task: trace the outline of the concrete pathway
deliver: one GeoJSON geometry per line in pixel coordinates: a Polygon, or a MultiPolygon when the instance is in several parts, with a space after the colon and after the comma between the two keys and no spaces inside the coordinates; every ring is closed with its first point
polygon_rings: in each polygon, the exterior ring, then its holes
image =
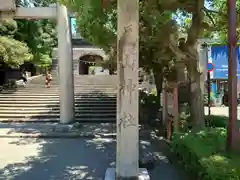
{"type": "MultiPolygon", "coordinates": [[[[229,115],[229,108],[227,107],[211,107],[211,114],[214,115],[226,116],[227,118],[229,115]]],[[[240,119],[240,107],[237,107],[237,117],[239,121],[240,119]]],[[[205,107],[205,113],[207,116],[208,112],[208,107],[205,107]]]]}
{"type": "MultiPolygon", "coordinates": [[[[104,179],[104,175],[107,168],[115,166],[115,162],[116,142],[115,138],[86,136],[71,138],[46,138],[34,138],[34,135],[32,138],[26,137],[23,138],[12,135],[16,132],[11,131],[12,136],[7,137],[7,136],[0,138],[1,145],[0,162],[0,180],[87,180],[91,179],[96,180],[100,180],[104,179]]],[[[155,146],[152,140],[145,137],[140,143],[140,152],[141,160],[148,162],[154,162],[154,166],[146,165],[149,171],[152,180],[157,180],[161,179],[166,180],[186,180],[178,170],[168,160],[164,154],[164,150],[159,146],[155,146]]],[[[0,131],[2,135],[9,133],[6,126],[0,125],[0,131]]],[[[101,133],[101,129],[104,129],[104,134],[113,133],[110,127],[110,132],[105,128],[102,127],[97,129],[98,135],[101,133]]],[[[31,131],[21,131],[22,134],[31,134],[31,131]]],[[[163,145],[164,142],[160,141],[158,145],[163,145]]],[[[93,126],[86,131],[93,130],[93,126]]],[[[18,136],[20,130],[17,130],[18,136]]],[[[70,131],[66,131],[68,135],[70,131]]]]}

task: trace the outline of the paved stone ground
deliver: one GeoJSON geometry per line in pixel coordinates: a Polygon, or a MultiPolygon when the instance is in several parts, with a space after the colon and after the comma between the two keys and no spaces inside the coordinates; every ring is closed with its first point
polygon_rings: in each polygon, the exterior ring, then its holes
{"type": "MultiPolygon", "coordinates": [[[[38,129],[33,125],[31,127],[20,128],[10,124],[6,125],[1,124],[0,127],[1,136],[0,171],[0,180],[83,180],[91,179],[96,180],[102,180],[107,168],[115,166],[115,162],[116,142],[115,138],[107,138],[106,134],[114,134],[113,127],[112,125],[102,125],[97,128],[93,125],[89,126],[80,126],[67,128],[68,130],[62,130],[63,127],[56,125],[55,130],[51,130],[56,134],[65,132],[66,135],[73,131],[77,132],[77,128],[83,132],[93,131],[92,135],[70,138],[61,134],[62,138],[36,138],[30,136],[34,132],[38,132],[39,134],[51,126],[38,129]],[[24,134],[28,134],[28,136],[21,138],[24,134]]],[[[174,165],[172,165],[164,154],[164,149],[166,146],[163,141],[152,141],[151,139],[143,135],[147,131],[142,128],[141,134],[143,138],[140,143],[140,151],[141,159],[146,161],[150,160],[154,162],[154,167],[148,166],[151,180],[157,180],[161,179],[166,180],[186,180],[174,165]],[[157,142],[158,146],[153,145],[157,142]]]]}
{"type": "MultiPolygon", "coordinates": [[[[228,116],[227,117],[229,116],[228,110],[228,107],[211,107],[211,114],[214,115],[228,116]]],[[[237,107],[237,115],[239,121],[240,119],[240,107],[237,107]]],[[[205,114],[208,114],[208,109],[209,108],[205,107],[205,114]]]]}
{"type": "MultiPolygon", "coordinates": [[[[107,168],[115,166],[115,155],[116,149],[115,130],[115,126],[111,124],[98,124],[85,125],[77,124],[73,126],[64,126],[56,124],[0,124],[0,140],[1,144],[0,163],[0,180],[79,180],[102,180],[107,168]]],[[[141,129],[140,134],[142,138],[140,145],[140,149],[141,159],[150,160],[155,159],[154,163],[154,167],[149,168],[149,173],[152,180],[188,180],[179,169],[169,162],[165,154],[166,146],[163,141],[157,140],[153,140],[146,135],[151,133],[145,129],[141,129]]],[[[228,107],[211,107],[212,114],[228,116],[228,107]]],[[[240,108],[238,108],[238,116],[240,120],[240,108]]],[[[207,114],[207,108],[205,110],[207,114]]]]}

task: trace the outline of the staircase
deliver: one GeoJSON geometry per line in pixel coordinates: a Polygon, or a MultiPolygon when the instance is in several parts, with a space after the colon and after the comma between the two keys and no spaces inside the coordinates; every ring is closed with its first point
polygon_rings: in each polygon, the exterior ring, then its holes
{"type": "MultiPolygon", "coordinates": [[[[74,76],[80,75],[79,74],[79,59],[73,59],[73,70],[74,76]]],[[[52,64],[51,68],[53,73],[57,73],[58,71],[58,60],[56,59],[52,59],[52,64]]]]}
{"type": "MultiPolygon", "coordinates": [[[[33,79],[25,88],[21,88],[16,92],[2,92],[0,95],[0,122],[25,122],[23,121],[31,122],[59,122],[60,115],[59,92],[58,77],[53,73],[53,80],[51,88],[44,88],[44,76],[37,78],[33,79]]],[[[74,75],[75,82],[74,86],[75,100],[75,120],[81,122],[87,123],[96,122],[116,122],[116,76],[102,75],[95,76],[93,75],[74,75]]]]}

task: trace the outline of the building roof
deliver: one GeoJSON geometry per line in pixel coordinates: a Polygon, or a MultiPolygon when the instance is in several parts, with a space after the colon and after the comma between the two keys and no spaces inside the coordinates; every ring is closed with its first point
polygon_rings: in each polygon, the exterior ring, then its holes
{"type": "MultiPolygon", "coordinates": [[[[82,38],[73,38],[72,41],[72,48],[73,58],[75,59],[79,59],[79,58],[87,55],[98,56],[102,57],[104,61],[107,57],[104,51],[104,50],[92,45],[92,44],[82,38]]],[[[52,56],[53,58],[57,58],[58,56],[58,47],[54,47],[56,48],[53,48],[52,56]]]]}
{"type": "Polygon", "coordinates": [[[88,47],[95,48],[93,47],[97,48],[95,46],[86,40],[82,38],[73,38],[72,41],[72,46],[73,48],[88,47]]]}

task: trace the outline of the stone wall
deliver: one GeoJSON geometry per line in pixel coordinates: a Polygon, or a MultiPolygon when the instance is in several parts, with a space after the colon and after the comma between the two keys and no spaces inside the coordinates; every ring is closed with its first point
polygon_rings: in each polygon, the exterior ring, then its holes
{"type": "MultiPolygon", "coordinates": [[[[95,55],[103,57],[104,60],[106,57],[106,56],[103,50],[98,48],[73,48],[73,59],[81,59],[79,58],[85,55],[95,55]]],[[[52,57],[55,59],[59,58],[58,57],[58,51],[57,53],[58,49],[56,48],[54,48],[52,53],[52,57]]]]}
{"type": "MultiPolygon", "coordinates": [[[[75,75],[80,73],[79,72],[80,67],[79,60],[80,58],[86,55],[93,55],[102,57],[102,59],[97,59],[97,61],[102,61],[103,58],[103,61],[106,57],[106,56],[103,50],[98,48],[93,48],[89,47],[85,48],[80,48],[74,47],[73,50],[73,71],[75,75]]],[[[52,55],[53,57],[52,63],[52,67],[51,68],[53,73],[58,72],[58,55],[57,48],[54,48],[52,55]]]]}

